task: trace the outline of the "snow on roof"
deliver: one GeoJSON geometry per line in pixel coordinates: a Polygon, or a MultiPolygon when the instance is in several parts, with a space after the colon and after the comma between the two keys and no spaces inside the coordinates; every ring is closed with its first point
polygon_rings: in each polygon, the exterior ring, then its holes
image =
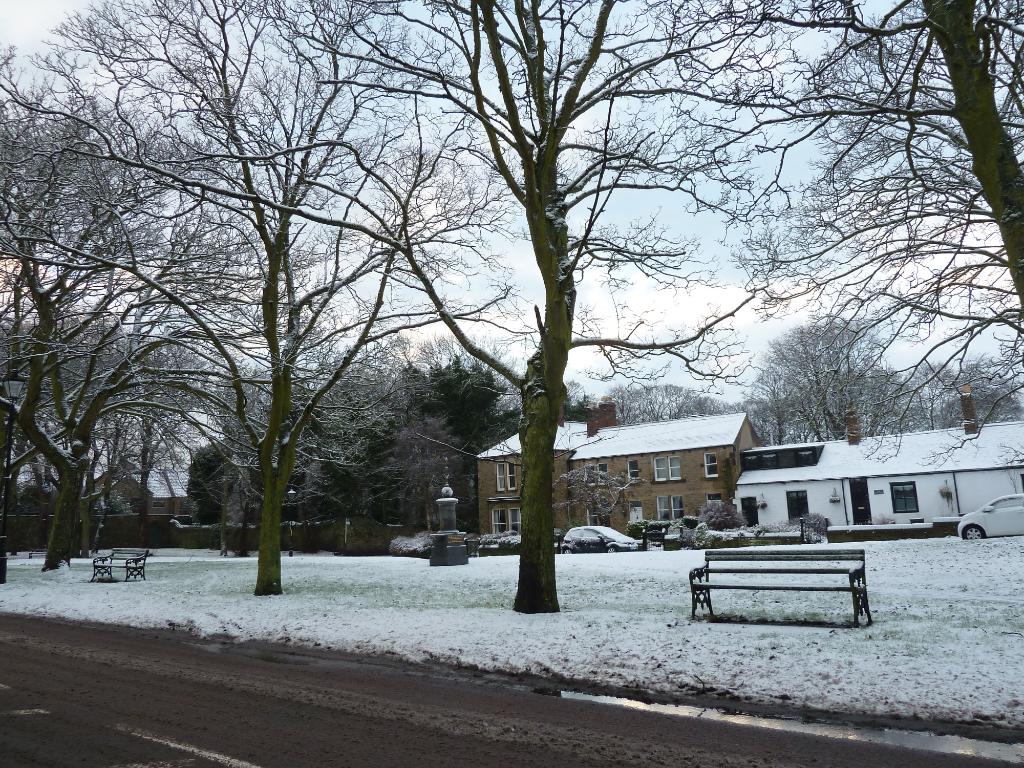
{"type": "MultiPolygon", "coordinates": [[[[566,422],[558,428],[555,441],[555,449],[559,451],[571,451],[587,440],[587,424],[582,422],[566,422]]],[[[478,454],[478,458],[486,459],[521,454],[520,434],[516,433],[488,450],[478,454]]]]}
{"type": "MultiPolygon", "coordinates": [[[[556,449],[574,451],[573,459],[593,459],[730,445],[735,441],[746,417],[744,412],[712,416],[692,417],[658,422],[603,428],[592,438],[587,437],[586,423],[568,422],[560,428],[556,437],[556,449]]],[[[481,454],[480,459],[520,453],[519,436],[515,435],[481,454]]]]}
{"type": "MultiPolygon", "coordinates": [[[[975,438],[966,435],[962,428],[945,429],[878,437],[864,438],[859,445],[851,445],[845,440],[816,443],[823,447],[818,464],[813,466],[744,471],[739,477],[738,486],[766,483],[916,474],[943,471],[968,471],[1024,465],[1024,421],[986,424],[975,438]]],[[[756,453],[804,447],[808,444],[795,444],[757,448],[756,453]]]]}
{"type": "Polygon", "coordinates": [[[187,498],[188,473],[178,470],[156,469],[151,472],[148,483],[150,493],[156,498],[187,498]]]}

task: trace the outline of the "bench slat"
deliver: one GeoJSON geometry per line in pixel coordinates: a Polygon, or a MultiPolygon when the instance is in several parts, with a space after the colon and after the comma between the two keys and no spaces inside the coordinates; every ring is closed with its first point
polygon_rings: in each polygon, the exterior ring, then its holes
{"type": "Polygon", "coordinates": [[[781,562],[790,561],[847,561],[852,560],[861,561],[865,560],[864,552],[838,551],[834,553],[821,553],[773,552],[769,553],[751,552],[739,552],[729,553],[718,551],[707,551],[704,556],[707,562],[740,561],[768,562],[777,561],[781,562]]]}
{"type": "Polygon", "coordinates": [[[697,590],[710,589],[740,589],[754,591],[803,591],[826,592],[851,592],[850,585],[838,586],[802,585],[792,584],[774,584],[770,585],[754,584],[702,583],[693,585],[693,589],[697,590]]]}
{"type": "Polygon", "coordinates": [[[840,567],[834,568],[751,568],[729,567],[714,567],[708,566],[708,573],[753,574],[763,573],[768,574],[841,574],[846,575],[858,571],[859,568],[840,567]]]}

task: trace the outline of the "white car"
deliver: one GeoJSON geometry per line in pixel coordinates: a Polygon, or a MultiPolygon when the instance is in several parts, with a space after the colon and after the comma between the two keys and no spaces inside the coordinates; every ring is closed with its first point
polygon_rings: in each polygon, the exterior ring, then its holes
{"type": "Polygon", "coordinates": [[[975,511],[964,515],[958,526],[958,533],[964,539],[980,539],[992,536],[1024,535],[1024,494],[1014,494],[996,498],[975,511]]]}

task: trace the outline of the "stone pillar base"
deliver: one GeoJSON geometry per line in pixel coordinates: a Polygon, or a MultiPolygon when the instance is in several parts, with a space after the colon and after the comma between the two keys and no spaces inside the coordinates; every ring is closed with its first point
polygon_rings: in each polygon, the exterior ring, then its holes
{"type": "Polygon", "coordinates": [[[451,566],[468,564],[468,556],[464,533],[456,532],[442,532],[431,534],[433,544],[430,559],[430,566],[451,566]]]}

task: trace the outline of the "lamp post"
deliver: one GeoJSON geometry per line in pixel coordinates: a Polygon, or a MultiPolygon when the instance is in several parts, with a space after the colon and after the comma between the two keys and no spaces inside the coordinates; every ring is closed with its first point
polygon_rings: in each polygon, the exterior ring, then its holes
{"type": "Polygon", "coordinates": [[[0,585],[6,584],[7,568],[7,544],[6,529],[10,498],[11,480],[11,463],[13,444],[13,433],[15,418],[17,411],[14,403],[20,396],[24,388],[24,382],[12,376],[0,382],[0,389],[5,399],[11,401],[4,404],[7,414],[5,441],[3,483],[2,493],[3,497],[2,510],[0,514],[0,585]]]}
{"type": "MultiPolygon", "coordinates": [[[[288,556],[293,557],[293,536],[294,520],[288,520],[289,534],[289,549],[288,556]]],[[[289,504],[294,504],[296,494],[296,489],[292,488],[285,493],[289,504]]]]}

